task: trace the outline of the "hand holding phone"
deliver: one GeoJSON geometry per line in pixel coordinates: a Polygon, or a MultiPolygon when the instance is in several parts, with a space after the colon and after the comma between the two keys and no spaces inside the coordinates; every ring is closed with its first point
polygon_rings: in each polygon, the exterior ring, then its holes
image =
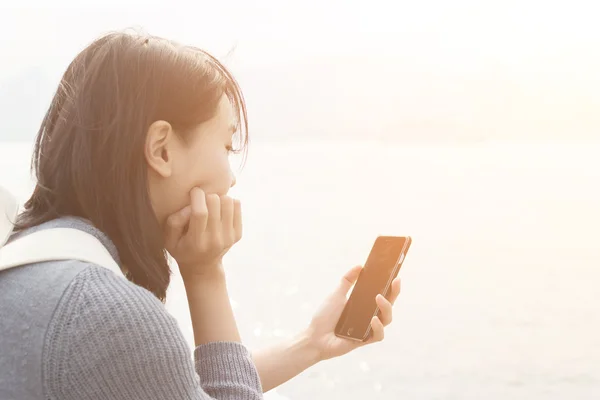
{"type": "Polygon", "coordinates": [[[358,341],[366,341],[371,333],[371,320],[379,311],[376,301],[377,294],[381,294],[387,298],[389,294],[391,283],[397,275],[412,242],[411,237],[380,236],[376,239],[366,262],[348,300],[335,329],[335,335],[358,341]]]}

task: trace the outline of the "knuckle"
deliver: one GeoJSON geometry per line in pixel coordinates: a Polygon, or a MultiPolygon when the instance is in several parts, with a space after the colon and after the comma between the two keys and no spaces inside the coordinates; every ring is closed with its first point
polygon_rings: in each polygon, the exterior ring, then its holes
{"type": "Polygon", "coordinates": [[[223,248],[225,244],[223,238],[219,236],[215,235],[212,239],[212,243],[211,243],[213,248],[223,248]]]}
{"type": "Polygon", "coordinates": [[[232,234],[228,235],[227,241],[228,245],[233,245],[236,241],[236,236],[233,232],[232,234]]]}
{"type": "Polygon", "coordinates": [[[198,247],[198,252],[202,254],[204,254],[208,253],[211,249],[211,247],[205,242],[203,243],[201,243],[198,247]]]}
{"type": "Polygon", "coordinates": [[[200,238],[202,239],[197,241],[196,248],[201,252],[206,252],[210,247],[210,243],[204,235],[200,238]]]}
{"type": "Polygon", "coordinates": [[[177,217],[174,215],[172,215],[168,217],[166,221],[167,226],[176,226],[177,224],[177,217]]]}
{"type": "Polygon", "coordinates": [[[192,209],[192,216],[196,218],[202,218],[207,216],[208,214],[208,210],[205,208],[204,207],[200,208],[196,207],[197,208],[192,209]]]}

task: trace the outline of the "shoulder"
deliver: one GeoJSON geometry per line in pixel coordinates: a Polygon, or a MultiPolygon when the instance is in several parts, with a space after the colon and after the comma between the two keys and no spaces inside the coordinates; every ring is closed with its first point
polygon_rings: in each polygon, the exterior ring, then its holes
{"type": "Polygon", "coordinates": [[[138,325],[149,320],[164,319],[170,322],[176,322],[167,312],[164,306],[152,293],[103,267],[87,263],[79,263],[87,265],[73,279],[63,294],[62,298],[57,306],[53,322],[60,322],[66,319],[79,326],[101,331],[117,326],[124,327],[134,324],[138,325]],[[94,326],[101,323],[101,326],[94,326]]]}
{"type": "Polygon", "coordinates": [[[30,264],[0,272],[0,318],[11,321],[15,324],[8,323],[5,327],[27,321],[31,327],[45,332],[50,321],[53,317],[58,305],[73,283],[80,274],[90,267],[90,265],[79,261],[69,260],[30,264]],[[20,311],[14,314],[15,309],[20,311]]]}
{"type": "MultiPolygon", "coordinates": [[[[194,381],[191,351],[184,339],[174,318],[168,314],[164,306],[151,292],[104,268],[89,264],[73,280],[62,296],[47,331],[43,361],[46,392],[60,398],[67,396],[67,392],[77,391],[82,386],[96,385],[98,381],[112,384],[96,390],[101,392],[126,383],[114,375],[116,370],[123,374],[122,378],[132,384],[132,380],[124,377],[129,374],[140,374],[141,370],[160,367],[161,371],[180,371],[182,365],[191,366],[190,381],[194,381]]],[[[128,391],[124,386],[121,391],[128,391]]]]}

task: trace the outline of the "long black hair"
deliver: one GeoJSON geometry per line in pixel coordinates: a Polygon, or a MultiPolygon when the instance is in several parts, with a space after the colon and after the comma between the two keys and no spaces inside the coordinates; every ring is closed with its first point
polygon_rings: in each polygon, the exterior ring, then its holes
{"type": "Polygon", "coordinates": [[[167,120],[179,134],[183,134],[215,115],[218,103],[223,94],[227,95],[238,115],[240,143],[245,150],[248,141],[246,107],[239,85],[228,70],[216,59],[204,51],[160,38],[137,33],[119,32],[106,35],[92,43],[75,58],[64,74],[39,130],[32,159],[32,169],[38,182],[17,223],[17,229],[25,229],[62,216],[75,216],[85,218],[106,234],[115,243],[130,280],[154,293],[161,300],[165,300],[170,275],[161,228],[152,208],[149,196],[146,163],[143,150],[148,128],[156,120],[167,120]]]}

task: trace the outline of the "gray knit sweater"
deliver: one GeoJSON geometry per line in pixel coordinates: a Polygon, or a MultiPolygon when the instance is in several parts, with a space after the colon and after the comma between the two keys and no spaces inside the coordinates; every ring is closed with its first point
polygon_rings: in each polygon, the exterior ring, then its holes
{"type": "MultiPolygon", "coordinates": [[[[202,399],[256,400],[263,398],[258,374],[247,349],[239,343],[219,342],[198,346],[192,354],[173,317],[168,314],[162,303],[148,291],[99,266],[77,261],[61,261],[28,265],[0,272],[0,399],[78,400],[97,399],[131,400],[202,399]]],[[[21,233],[27,234],[35,230],[53,227],[72,227],[91,233],[103,243],[119,264],[117,250],[107,237],[85,221],[73,218],[62,218],[21,233]]]]}

